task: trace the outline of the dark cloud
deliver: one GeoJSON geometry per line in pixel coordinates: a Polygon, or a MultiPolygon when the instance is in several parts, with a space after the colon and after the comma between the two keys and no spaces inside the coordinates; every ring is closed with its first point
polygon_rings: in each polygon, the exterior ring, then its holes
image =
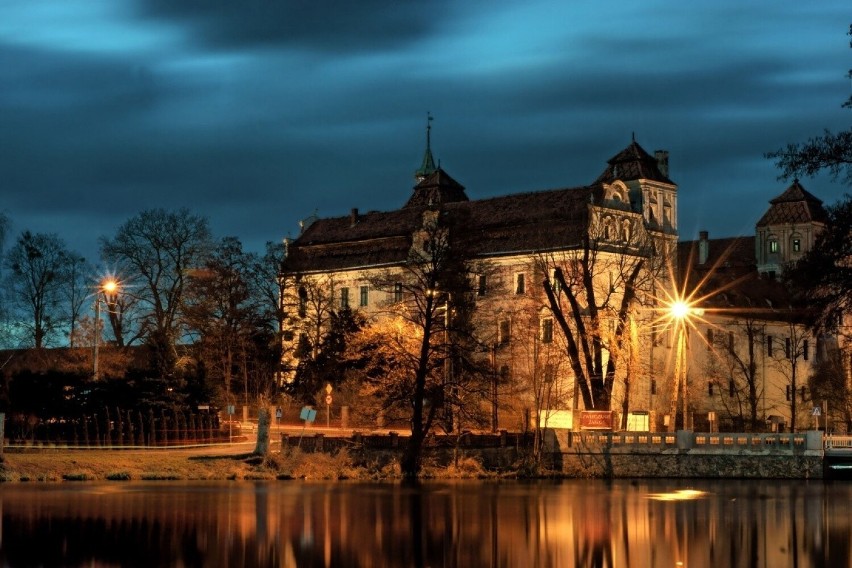
{"type": "Polygon", "coordinates": [[[402,2],[390,0],[360,0],[352,2],[325,0],[302,1],[280,0],[250,0],[243,2],[223,0],[138,0],[138,14],[144,18],[173,21],[192,27],[198,40],[213,47],[229,48],[251,46],[280,46],[322,52],[366,52],[391,48],[417,41],[452,15],[452,6],[457,3],[446,0],[423,2],[402,2]]]}
{"type": "MultiPolygon", "coordinates": [[[[101,26],[79,21],[45,23],[34,38],[4,36],[0,21],[0,183],[4,187],[2,205],[19,229],[58,232],[89,258],[96,257],[97,237],[114,231],[125,219],[148,207],[187,207],[209,217],[217,234],[239,236],[252,250],[298,231],[297,221],[318,210],[320,215],[345,215],[352,206],[362,210],[398,208],[408,198],[423,149],[426,110],[433,113],[432,147],[444,166],[474,198],[590,183],[604,169],[606,160],[635,138],[649,151],[663,147],[671,152],[672,177],[680,184],[680,219],[684,238],[703,228],[718,236],[749,232],[768,201],[786,187],[762,153],[829,129],[848,128],[848,112],[838,107],[848,95],[846,24],[837,24],[839,8],[791,7],[768,14],[730,2],[721,7],[676,11],[666,1],[626,10],[618,1],[595,9],[537,2],[520,7],[474,2],[336,2],[133,0],[129,11],[115,0],[116,12],[102,14],[101,26]],[[85,24],[69,41],[61,35],[85,24]]],[[[844,191],[821,178],[804,185],[830,203],[844,191]]]]}

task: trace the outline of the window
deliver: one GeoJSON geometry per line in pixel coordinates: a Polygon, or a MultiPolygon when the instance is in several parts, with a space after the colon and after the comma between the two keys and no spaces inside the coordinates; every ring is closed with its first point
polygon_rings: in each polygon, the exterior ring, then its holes
{"type": "Polygon", "coordinates": [[[728,350],[733,353],[734,351],[734,333],[731,331],[729,331],[728,336],[728,350]]]}
{"type": "Polygon", "coordinates": [[[515,274],[515,294],[525,294],[525,276],[523,273],[515,274]]]}
{"type": "Polygon", "coordinates": [[[788,338],[785,338],[785,357],[788,359],[792,358],[791,357],[791,340],[788,336],[788,338]]]}
{"type": "Polygon", "coordinates": [[[734,380],[729,380],[729,397],[734,397],[736,393],[736,386],[734,380]]]}
{"type": "Polygon", "coordinates": [[[552,383],[555,379],[555,368],[553,364],[547,363],[544,368],[544,381],[547,383],[552,383]]]}
{"type": "Polygon", "coordinates": [[[551,268],[549,278],[551,287],[554,293],[558,294],[561,290],[560,283],[558,277],[562,277],[561,269],[557,268],[551,268]]]}
{"type": "Polygon", "coordinates": [[[767,356],[772,357],[773,355],[773,338],[770,334],[767,337],[767,356]]]}
{"type": "Polygon", "coordinates": [[[307,292],[304,286],[301,286],[298,291],[298,313],[299,317],[305,317],[307,309],[307,292]]]}
{"type": "Polygon", "coordinates": [[[340,308],[344,309],[349,307],[349,287],[342,287],[340,290],[340,308]]]}
{"type": "Polygon", "coordinates": [[[712,382],[708,382],[708,396],[712,397],[714,393],[714,383],[712,382]]]}
{"type": "Polygon", "coordinates": [[[394,302],[401,302],[403,299],[403,291],[402,284],[400,283],[395,283],[394,286],[394,302]]]}
{"type": "Polygon", "coordinates": [[[802,352],[803,358],[806,362],[809,358],[809,344],[808,340],[804,340],[802,346],[802,352]]]}
{"type": "Polygon", "coordinates": [[[801,401],[804,402],[806,401],[806,386],[801,386],[800,389],[800,393],[801,401]]]}
{"type": "Polygon", "coordinates": [[[502,345],[509,343],[510,337],[510,323],[508,319],[504,320],[501,320],[498,325],[498,343],[502,345]]]}
{"type": "Polygon", "coordinates": [[[360,286],[360,301],[359,305],[362,307],[368,306],[369,296],[369,286],[360,286]]]}
{"type": "Polygon", "coordinates": [[[770,254],[777,254],[779,251],[779,243],[776,239],[771,239],[768,243],[768,249],[770,254]]]}
{"type": "Polygon", "coordinates": [[[713,346],[714,336],[713,329],[709,327],[706,331],[706,344],[707,350],[711,350],[713,346]]]}
{"type": "Polygon", "coordinates": [[[786,388],[785,397],[788,402],[791,400],[791,387],[790,385],[786,385],[786,388]]]}
{"type": "Polygon", "coordinates": [[[510,369],[508,365],[502,365],[500,369],[500,378],[505,381],[509,379],[510,375],[510,369]]]}
{"type": "Polygon", "coordinates": [[[546,318],[542,320],[541,331],[541,339],[543,343],[551,343],[553,340],[553,318],[546,318]]]}
{"type": "Polygon", "coordinates": [[[481,297],[486,295],[487,287],[487,282],[486,275],[479,275],[478,282],[477,295],[481,297]]]}
{"type": "Polygon", "coordinates": [[[656,395],[657,393],[657,386],[656,381],[657,380],[653,379],[651,381],[651,395],[656,395]]]}
{"type": "Polygon", "coordinates": [[[800,252],[801,250],[801,240],[799,239],[793,239],[792,242],[792,248],[793,252],[800,252]]]}

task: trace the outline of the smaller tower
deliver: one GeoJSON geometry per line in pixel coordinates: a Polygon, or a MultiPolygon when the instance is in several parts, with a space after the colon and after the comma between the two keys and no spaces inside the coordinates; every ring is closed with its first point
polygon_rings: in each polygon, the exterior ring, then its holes
{"type": "Polygon", "coordinates": [[[431,149],[431,142],[430,138],[431,130],[431,122],[433,118],[429,112],[427,112],[426,145],[426,147],[421,167],[415,171],[415,180],[419,183],[421,182],[437,170],[431,149]]]}

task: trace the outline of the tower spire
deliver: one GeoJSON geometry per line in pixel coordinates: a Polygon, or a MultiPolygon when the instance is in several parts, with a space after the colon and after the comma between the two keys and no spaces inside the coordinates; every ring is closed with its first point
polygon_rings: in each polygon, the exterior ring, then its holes
{"type": "Polygon", "coordinates": [[[426,147],[421,167],[415,171],[415,178],[418,183],[437,170],[431,149],[431,123],[433,118],[430,112],[427,112],[426,145],[426,147]]]}

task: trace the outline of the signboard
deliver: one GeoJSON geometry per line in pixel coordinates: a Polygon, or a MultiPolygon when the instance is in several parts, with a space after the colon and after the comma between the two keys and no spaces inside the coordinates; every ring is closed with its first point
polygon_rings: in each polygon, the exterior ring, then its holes
{"type": "Polygon", "coordinates": [[[817,417],[821,416],[821,408],[818,406],[816,406],[812,408],[812,416],[817,417]]]}
{"type": "Polygon", "coordinates": [[[227,405],[227,414],[232,415],[235,413],[235,405],[227,405]]]}
{"type": "Polygon", "coordinates": [[[209,410],[211,406],[207,405],[198,405],[198,410],[209,410]]]}
{"type": "Polygon", "coordinates": [[[316,418],[317,411],[314,409],[306,406],[301,408],[300,415],[300,419],[309,422],[314,422],[316,418]]]}
{"type": "Polygon", "coordinates": [[[627,426],[627,431],[633,431],[646,432],[650,430],[650,414],[646,411],[634,411],[628,413],[627,426]]]}
{"type": "Polygon", "coordinates": [[[332,397],[331,395],[327,395],[325,398],[325,401],[327,405],[331,405],[332,403],[332,397]]]}
{"type": "Polygon", "coordinates": [[[573,413],[569,410],[551,410],[545,409],[539,411],[539,428],[564,429],[568,429],[569,430],[573,428],[573,413]]]}
{"type": "Polygon", "coordinates": [[[613,423],[613,411],[582,411],[581,414],[580,428],[583,430],[611,430],[613,423]]]}

